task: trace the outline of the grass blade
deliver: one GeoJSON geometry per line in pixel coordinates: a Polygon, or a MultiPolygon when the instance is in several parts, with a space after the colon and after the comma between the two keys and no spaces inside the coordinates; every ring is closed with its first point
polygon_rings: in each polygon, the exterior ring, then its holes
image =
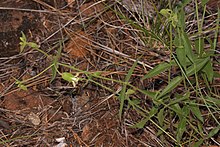
{"type": "Polygon", "coordinates": [[[142,80],[146,80],[145,79],[153,77],[170,68],[172,66],[168,63],[164,62],[165,63],[162,63],[156,66],[154,69],[150,70],[150,72],[143,77],[142,80]]]}
{"type": "Polygon", "coordinates": [[[158,108],[153,107],[150,111],[149,114],[149,116],[139,122],[132,126],[132,128],[139,128],[139,129],[143,128],[148,121],[158,112],[158,108]]]}
{"type": "Polygon", "coordinates": [[[127,84],[126,83],[128,83],[130,78],[131,78],[131,76],[134,70],[137,65],[138,60],[136,60],[128,72],[127,76],[125,77],[125,84],[123,84],[123,86],[119,96],[120,103],[119,116],[120,120],[121,120],[123,108],[124,106],[124,102],[126,95],[126,90],[127,84]]]}
{"type": "Polygon", "coordinates": [[[184,32],[183,31],[181,35],[183,42],[184,48],[187,56],[190,60],[190,61],[194,63],[194,55],[193,55],[191,43],[186,33],[184,32]]]}
{"type": "Polygon", "coordinates": [[[205,66],[202,71],[205,73],[207,77],[209,82],[212,82],[214,76],[214,72],[211,61],[210,59],[207,64],[205,66]]]}
{"type": "Polygon", "coordinates": [[[196,117],[197,118],[198,118],[203,124],[204,120],[202,116],[202,114],[198,106],[194,105],[190,106],[191,111],[196,117]]]}
{"type": "Polygon", "coordinates": [[[181,65],[184,69],[185,71],[186,67],[186,61],[187,61],[186,57],[186,53],[184,49],[179,47],[176,49],[177,58],[179,61],[181,65]]]}
{"type": "Polygon", "coordinates": [[[183,79],[182,77],[178,76],[177,77],[171,80],[171,81],[159,95],[157,98],[158,99],[162,97],[173,90],[175,88],[180,84],[183,79]]]}
{"type": "Polygon", "coordinates": [[[190,76],[199,71],[205,66],[210,59],[208,56],[207,58],[199,59],[198,58],[195,62],[195,64],[191,65],[188,69],[187,67],[186,75],[189,76],[190,76]]]}

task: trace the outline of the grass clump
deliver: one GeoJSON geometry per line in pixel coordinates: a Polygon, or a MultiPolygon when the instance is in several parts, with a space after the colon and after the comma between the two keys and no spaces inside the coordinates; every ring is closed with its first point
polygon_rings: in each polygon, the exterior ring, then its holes
{"type": "MultiPolygon", "coordinates": [[[[136,28],[142,30],[146,36],[143,37],[153,38],[152,42],[155,40],[161,42],[170,53],[170,57],[169,62],[160,63],[146,74],[141,80],[151,79],[163,73],[167,74],[167,85],[163,88],[157,91],[145,90],[138,90],[142,93],[150,98],[153,103],[152,107],[148,110],[141,107],[140,102],[129,99],[128,94],[131,91],[129,87],[124,86],[119,96],[120,104],[120,116],[121,118],[125,100],[144,118],[131,127],[143,129],[146,124],[153,124],[157,129],[157,136],[163,141],[171,139],[170,143],[181,146],[192,146],[209,145],[210,141],[214,144],[220,145],[215,139],[219,137],[218,135],[220,127],[219,118],[219,98],[218,87],[214,86],[215,81],[219,76],[219,71],[215,65],[220,65],[213,60],[213,59],[219,55],[216,49],[216,45],[219,26],[220,11],[218,9],[218,15],[215,21],[215,26],[211,29],[215,30],[214,39],[204,35],[205,30],[203,28],[205,20],[206,8],[206,1],[202,1],[200,5],[195,0],[196,10],[197,32],[194,34],[186,33],[186,21],[184,8],[193,1],[185,1],[173,9],[170,8],[161,10],[158,18],[160,20],[154,22],[164,22],[163,31],[168,30],[166,36],[162,36],[157,32],[158,30],[150,31],[139,24],[121,15],[125,20],[136,28]],[[202,14],[201,19],[199,13],[199,7],[202,7],[202,14]],[[193,41],[190,36],[196,36],[193,41]],[[212,125],[211,129],[208,129],[208,125],[212,125]],[[209,45],[209,49],[205,47],[209,45]],[[211,124],[207,124],[208,120],[211,124]]],[[[128,82],[134,69],[132,67],[129,71],[125,79],[126,84],[128,82]]],[[[133,66],[137,66],[135,62],[133,66]]],[[[136,93],[133,90],[132,93],[136,93]]]]}

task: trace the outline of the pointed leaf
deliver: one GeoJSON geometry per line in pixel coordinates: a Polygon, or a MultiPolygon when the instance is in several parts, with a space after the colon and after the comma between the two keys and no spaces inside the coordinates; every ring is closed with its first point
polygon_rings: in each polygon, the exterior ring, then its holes
{"type": "Polygon", "coordinates": [[[152,117],[158,112],[158,109],[154,107],[150,110],[149,115],[149,116],[139,122],[132,126],[132,128],[143,128],[145,125],[151,118],[152,117]]]}
{"type": "Polygon", "coordinates": [[[168,63],[164,62],[165,63],[162,63],[158,65],[153,69],[149,71],[149,73],[145,75],[142,79],[142,80],[146,80],[145,79],[153,77],[170,68],[172,66],[168,63]]]}
{"type": "Polygon", "coordinates": [[[159,125],[162,126],[163,126],[165,117],[164,110],[164,108],[160,110],[157,116],[158,116],[159,125]]]}
{"type": "Polygon", "coordinates": [[[32,42],[28,42],[28,45],[32,48],[39,48],[39,47],[36,43],[32,42]]]}
{"type": "Polygon", "coordinates": [[[171,80],[171,81],[164,89],[159,95],[157,98],[158,98],[158,99],[162,97],[173,90],[175,88],[180,84],[183,79],[182,77],[178,76],[177,77],[171,80]]]}
{"type": "Polygon", "coordinates": [[[181,2],[181,6],[182,8],[189,4],[189,3],[193,1],[189,0],[182,0],[181,2]]]}
{"type": "Polygon", "coordinates": [[[180,48],[179,46],[176,50],[177,58],[179,61],[181,65],[184,69],[185,71],[186,67],[186,53],[184,49],[185,48],[180,48]]]}
{"type": "Polygon", "coordinates": [[[188,106],[184,106],[182,109],[181,115],[179,115],[179,118],[180,122],[178,123],[177,130],[177,141],[179,144],[182,139],[183,134],[186,130],[187,119],[186,116],[188,116],[189,112],[189,107],[188,106]]]}
{"type": "Polygon", "coordinates": [[[130,100],[130,98],[128,102],[129,102],[129,109],[131,105],[133,108],[136,108],[134,107],[140,104],[140,100],[138,99],[134,99],[130,100]]]}
{"type": "Polygon", "coordinates": [[[220,100],[219,99],[208,96],[205,98],[209,101],[206,102],[211,103],[213,103],[220,106],[220,100]]]}
{"type": "Polygon", "coordinates": [[[136,93],[135,92],[135,91],[131,89],[128,89],[126,93],[124,94],[129,95],[136,93]]]}
{"type": "Polygon", "coordinates": [[[213,80],[214,75],[214,71],[212,65],[210,58],[209,60],[205,66],[202,70],[206,75],[208,79],[209,82],[212,82],[213,80]]]}
{"type": "Polygon", "coordinates": [[[20,53],[22,53],[23,52],[26,45],[26,43],[21,42],[19,43],[20,45],[20,53]]]}
{"type": "Polygon", "coordinates": [[[196,147],[201,147],[202,144],[204,140],[202,139],[198,140],[200,141],[195,142],[193,146],[196,147]]]}
{"type": "Polygon", "coordinates": [[[52,72],[52,76],[51,77],[50,83],[56,78],[57,72],[58,71],[56,71],[58,66],[56,65],[58,64],[54,64],[51,68],[52,72]]]}
{"type": "Polygon", "coordinates": [[[203,7],[204,7],[209,0],[201,0],[202,3],[201,3],[203,7]]]}
{"type": "Polygon", "coordinates": [[[57,56],[53,56],[53,58],[52,65],[53,63],[52,70],[52,74],[51,81],[49,82],[51,82],[56,78],[57,72],[58,66],[59,68],[58,62],[61,56],[62,48],[62,43],[60,40],[59,45],[60,46],[56,55],[57,56]]]}
{"type": "Polygon", "coordinates": [[[141,129],[144,128],[145,124],[149,121],[149,118],[146,118],[144,119],[132,126],[132,128],[137,128],[141,129]]]}
{"type": "Polygon", "coordinates": [[[154,97],[155,99],[155,97],[158,93],[159,92],[154,92],[146,90],[142,90],[142,93],[153,99],[154,97]]]}
{"type": "Polygon", "coordinates": [[[178,140],[179,144],[182,139],[183,134],[186,130],[186,118],[184,117],[183,116],[181,120],[180,118],[180,122],[178,123],[177,132],[177,142],[178,140]]]}
{"type": "Polygon", "coordinates": [[[188,36],[187,36],[186,32],[182,32],[181,35],[182,33],[182,38],[185,51],[187,56],[190,60],[192,62],[194,62],[194,55],[193,55],[191,43],[188,36]]]}
{"type": "Polygon", "coordinates": [[[72,82],[74,77],[71,73],[65,72],[63,73],[62,74],[62,78],[67,81],[70,82],[72,82]]]}
{"type": "Polygon", "coordinates": [[[182,110],[178,103],[175,104],[170,106],[172,109],[178,116],[180,119],[182,116],[182,110]]]}
{"type": "Polygon", "coordinates": [[[101,75],[103,73],[101,71],[97,71],[93,73],[92,76],[97,77],[101,75]]]}
{"type": "Polygon", "coordinates": [[[205,68],[205,66],[209,60],[211,58],[208,57],[206,58],[196,60],[195,64],[191,65],[188,69],[187,67],[186,75],[189,76],[193,75],[195,72],[199,72],[204,66],[205,68]]]}
{"type": "MultiPolygon", "coordinates": [[[[124,84],[120,93],[119,98],[120,102],[119,115],[120,120],[121,120],[123,108],[124,106],[124,101],[126,97],[126,92],[127,84],[124,84]]],[[[137,66],[138,60],[136,60],[128,72],[127,76],[125,78],[125,83],[128,83],[135,68],[137,66]]]]}
{"type": "Polygon", "coordinates": [[[173,100],[167,105],[170,106],[180,102],[184,102],[185,100],[189,100],[190,93],[188,92],[183,96],[178,96],[180,97],[176,96],[176,99],[173,100]]]}
{"type": "Polygon", "coordinates": [[[208,137],[209,138],[210,138],[219,132],[220,128],[220,124],[219,126],[214,128],[209,132],[208,137]]]}
{"type": "Polygon", "coordinates": [[[177,13],[178,17],[178,27],[179,25],[181,29],[184,30],[185,30],[186,25],[185,20],[185,13],[184,8],[180,8],[182,9],[178,12],[180,13],[177,13]]]}
{"type": "Polygon", "coordinates": [[[199,108],[199,106],[193,105],[191,106],[190,107],[190,108],[193,114],[194,114],[203,124],[204,120],[202,116],[201,112],[199,108]]]}
{"type": "Polygon", "coordinates": [[[25,34],[22,32],[21,31],[22,37],[20,37],[20,40],[23,42],[27,42],[27,40],[25,34]]]}

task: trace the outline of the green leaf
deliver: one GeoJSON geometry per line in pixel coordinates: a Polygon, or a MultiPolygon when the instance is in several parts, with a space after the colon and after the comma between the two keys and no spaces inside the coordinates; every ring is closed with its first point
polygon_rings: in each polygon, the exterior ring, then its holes
{"type": "Polygon", "coordinates": [[[201,0],[201,3],[203,7],[204,7],[209,0],[201,0]]]}
{"type": "Polygon", "coordinates": [[[27,91],[27,87],[23,84],[18,84],[18,87],[23,90],[26,91],[27,91]]]}
{"type": "Polygon", "coordinates": [[[161,9],[159,13],[163,15],[164,17],[169,18],[172,12],[172,10],[168,9],[162,9],[162,11],[161,9]]]}
{"type": "Polygon", "coordinates": [[[164,108],[162,108],[159,112],[157,116],[158,116],[159,125],[162,126],[163,126],[165,117],[164,110],[164,108]]]}
{"type": "Polygon", "coordinates": [[[210,59],[208,56],[207,58],[199,59],[196,60],[194,64],[193,64],[189,67],[187,68],[186,75],[189,76],[190,76],[196,73],[197,72],[199,72],[207,63],[210,59]]]}
{"type": "Polygon", "coordinates": [[[58,65],[57,64],[57,63],[53,61],[54,62],[52,68],[51,66],[52,74],[51,78],[50,83],[56,78],[58,65]]]}
{"type": "Polygon", "coordinates": [[[59,66],[58,67],[58,62],[61,56],[62,47],[62,43],[60,40],[59,45],[60,46],[56,55],[56,56],[51,57],[53,58],[52,64],[54,65],[50,68],[52,68],[52,76],[50,82],[51,82],[55,79],[57,74],[57,70],[59,66]]]}
{"type": "Polygon", "coordinates": [[[62,74],[62,78],[67,81],[70,82],[72,82],[74,77],[71,73],[65,72],[63,73],[62,74]]]}
{"type": "Polygon", "coordinates": [[[145,125],[151,118],[152,117],[158,112],[158,109],[154,107],[150,110],[149,115],[149,116],[139,122],[132,126],[132,128],[139,128],[140,129],[144,127],[145,125]]]}
{"type": "Polygon", "coordinates": [[[135,107],[136,106],[140,104],[140,100],[138,99],[131,99],[133,100],[128,99],[129,105],[128,109],[129,109],[131,105],[134,109],[135,107]]]}
{"type": "Polygon", "coordinates": [[[177,58],[179,61],[182,67],[186,70],[186,53],[184,49],[185,48],[180,48],[179,46],[176,50],[177,58]]]}
{"type": "Polygon", "coordinates": [[[186,116],[189,114],[189,110],[188,106],[184,106],[182,109],[181,115],[179,115],[179,120],[180,120],[177,127],[177,141],[179,144],[182,139],[183,134],[186,130],[186,124],[187,120],[186,116]]]}
{"type": "Polygon", "coordinates": [[[133,128],[137,128],[142,129],[149,120],[149,118],[146,118],[144,119],[132,126],[131,127],[133,128]]]}
{"type": "Polygon", "coordinates": [[[186,130],[186,118],[184,117],[183,116],[181,120],[180,118],[180,122],[178,123],[177,132],[177,141],[179,144],[182,139],[183,134],[186,130]]]}
{"type": "Polygon", "coordinates": [[[20,37],[20,40],[23,42],[27,42],[27,40],[25,34],[22,32],[21,31],[22,37],[20,37]]]}
{"type": "Polygon", "coordinates": [[[125,78],[125,85],[124,83],[123,86],[119,96],[120,104],[119,113],[119,117],[121,121],[121,119],[124,105],[124,101],[126,97],[126,92],[127,84],[126,83],[128,83],[135,68],[137,66],[138,60],[136,60],[128,72],[128,73],[125,78]]]}
{"type": "Polygon", "coordinates": [[[204,120],[202,116],[201,112],[199,108],[199,106],[193,105],[191,105],[190,108],[192,113],[193,113],[203,124],[204,120]]]}
{"type": "Polygon", "coordinates": [[[220,100],[219,99],[208,96],[206,98],[208,103],[212,103],[220,106],[220,100]]]}
{"type": "Polygon", "coordinates": [[[18,87],[23,90],[27,91],[27,87],[21,82],[23,81],[17,80],[17,79],[13,77],[16,81],[15,84],[17,84],[18,87]]]}
{"type": "Polygon", "coordinates": [[[212,129],[209,133],[207,137],[210,138],[218,133],[220,129],[220,124],[219,126],[212,129]]]}
{"type": "Polygon", "coordinates": [[[208,79],[209,82],[212,82],[213,80],[214,74],[214,70],[213,69],[211,60],[209,58],[209,60],[205,66],[202,70],[206,75],[208,79]]]}
{"type": "Polygon", "coordinates": [[[166,139],[164,138],[164,136],[163,137],[161,135],[163,135],[164,131],[166,131],[168,128],[171,127],[165,124],[164,126],[161,127],[162,129],[158,129],[158,132],[156,134],[157,137],[160,136],[160,138],[162,140],[166,139]],[[162,138],[161,137],[162,137],[162,138]],[[162,139],[163,138],[163,139],[162,139]]]}
{"type": "Polygon", "coordinates": [[[103,73],[101,71],[97,71],[92,74],[94,77],[97,77],[101,75],[103,73]]]}
{"type": "Polygon", "coordinates": [[[172,13],[172,15],[170,19],[171,23],[174,28],[176,28],[177,24],[178,24],[178,20],[177,15],[176,13],[172,13]]]}
{"type": "Polygon", "coordinates": [[[178,12],[180,13],[177,13],[178,17],[178,26],[182,29],[180,30],[185,30],[186,25],[185,22],[185,13],[184,8],[180,8],[182,9],[178,12]]]}
{"type": "Polygon", "coordinates": [[[169,106],[182,102],[186,101],[184,100],[189,100],[190,93],[188,91],[184,96],[180,95],[181,96],[176,96],[176,99],[174,99],[167,105],[169,106]]]}
{"type": "Polygon", "coordinates": [[[27,44],[27,42],[25,34],[22,32],[21,31],[22,36],[20,37],[20,41],[22,41],[18,44],[20,44],[20,53],[22,53],[27,44]]]}
{"type": "Polygon", "coordinates": [[[149,118],[154,117],[152,116],[156,116],[154,115],[158,112],[158,108],[154,107],[150,110],[149,114],[149,118]]]}
{"type": "Polygon", "coordinates": [[[214,78],[220,78],[220,73],[215,71],[214,72],[214,76],[213,74],[214,78]]]}
{"type": "Polygon", "coordinates": [[[165,62],[163,63],[162,63],[156,66],[156,67],[149,71],[149,73],[144,76],[141,80],[145,80],[145,79],[153,77],[170,68],[171,66],[171,64],[165,62]]]}
{"type": "Polygon", "coordinates": [[[178,103],[175,104],[170,106],[172,109],[178,116],[180,119],[182,116],[182,110],[178,103]]]}
{"type": "Polygon", "coordinates": [[[28,42],[28,46],[30,46],[32,48],[39,48],[39,47],[36,43],[32,42],[28,42]]]}
{"type": "Polygon", "coordinates": [[[184,0],[180,1],[180,4],[179,4],[181,7],[182,8],[189,4],[191,1],[192,0],[184,0]]]}
{"type": "Polygon", "coordinates": [[[26,43],[22,42],[18,43],[20,44],[20,53],[22,53],[23,52],[25,47],[26,47],[26,43]]]}
{"type": "Polygon", "coordinates": [[[154,98],[155,98],[158,93],[159,92],[154,92],[146,90],[142,90],[142,93],[153,99],[154,98]]]}
{"type": "Polygon", "coordinates": [[[181,36],[183,43],[183,44],[187,57],[191,60],[189,61],[194,62],[194,55],[193,55],[191,43],[185,31],[184,33],[182,30],[181,36]]]}
{"type": "Polygon", "coordinates": [[[175,37],[173,41],[173,43],[175,46],[176,47],[183,48],[183,46],[181,44],[181,39],[179,37],[175,37]]]}
{"type": "Polygon", "coordinates": [[[193,146],[196,147],[200,147],[202,144],[204,140],[202,139],[198,140],[200,141],[195,142],[193,146]]]}
{"type": "Polygon", "coordinates": [[[131,89],[128,89],[126,93],[124,94],[129,95],[136,93],[135,92],[135,91],[131,89]]]}
{"type": "Polygon", "coordinates": [[[177,77],[171,80],[170,82],[159,95],[157,98],[158,98],[158,99],[162,97],[173,90],[175,88],[180,84],[183,79],[182,77],[178,76],[177,77]]]}

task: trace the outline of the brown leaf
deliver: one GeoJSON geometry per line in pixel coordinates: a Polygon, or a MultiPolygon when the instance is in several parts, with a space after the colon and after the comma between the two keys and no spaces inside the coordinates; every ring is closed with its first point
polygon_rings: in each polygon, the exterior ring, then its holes
{"type": "Polygon", "coordinates": [[[78,32],[78,33],[71,36],[71,40],[69,42],[67,46],[64,50],[66,52],[70,55],[70,57],[74,58],[79,57],[77,58],[82,58],[86,56],[88,53],[87,48],[92,45],[91,40],[90,42],[91,38],[88,34],[84,33],[86,32],[80,31],[82,32],[78,32]]]}
{"type": "Polygon", "coordinates": [[[88,16],[86,17],[94,15],[98,13],[99,13],[104,10],[105,7],[104,6],[102,3],[98,3],[97,1],[97,3],[91,2],[90,3],[86,3],[84,4],[80,7],[80,11],[83,16],[88,16]]]}

